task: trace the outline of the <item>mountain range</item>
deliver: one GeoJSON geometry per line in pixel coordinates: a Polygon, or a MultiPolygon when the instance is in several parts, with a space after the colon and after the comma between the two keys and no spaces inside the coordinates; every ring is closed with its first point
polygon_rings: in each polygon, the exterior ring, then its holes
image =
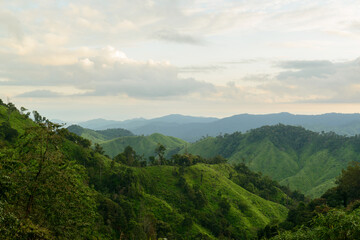
{"type": "Polygon", "coordinates": [[[123,121],[118,121],[101,119],[97,119],[79,123],[77,124],[83,127],[98,130],[104,130],[110,128],[123,128],[129,130],[137,135],[150,135],[154,133],[160,133],[167,136],[177,137],[189,142],[194,142],[203,137],[210,136],[215,136],[226,133],[230,134],[237,131],[243,132],[266,125],[275,125],[280,123],[286,125],[301,126],[307,129],[318,132],[327,132],[332,131],[341,135],[355,135],[360,133],[360,114],[350,114],[330,113],[319,115],[296,115],[288,113],[276,113],[274,114],[266,114],[262,115],[244,114],[236,115],[220,119],[216,118],[196,117],[186,116],[175,114],[149,120],[141,118],[123,121]]]}

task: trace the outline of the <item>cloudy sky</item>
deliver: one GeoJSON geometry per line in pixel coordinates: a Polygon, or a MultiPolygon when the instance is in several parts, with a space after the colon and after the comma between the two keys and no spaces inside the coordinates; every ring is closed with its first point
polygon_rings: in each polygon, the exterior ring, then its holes
{"type": "Polygon", "coordinates": [[[223,117],[241,113],[264,113],[285,112],[308,114],[331,112],[360,112],[360,1],[356,0],[135,0],[58,0],[0,0],[0,98],[39,112],[51,119],[60,119],[68,121],[79,121],[97,118],[121,120],[137,117],[155,117],[175,113],[190,115],[223,117]]]}

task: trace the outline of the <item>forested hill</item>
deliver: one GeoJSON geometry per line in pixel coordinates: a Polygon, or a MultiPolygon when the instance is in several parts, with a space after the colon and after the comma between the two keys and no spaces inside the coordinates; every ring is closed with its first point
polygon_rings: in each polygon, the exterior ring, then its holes
{"type": "Polygon", "coordinates": [[[155,133],[148,136],[130,136],[117,138],[107,141],[99,143],[103,148],[106,154],[107,154],[111,157],[113,157],[120,153],[124,151],[127,146],[131,146],[134,150],[140,154],[142,154],[145,159],[155,155],[155,149],[159,144],[164,146],[166,150],[165,151],[165,156],[170,157],[174,154],[178,153],[178,151],[185,148],[188,144],[187,142],[178,138],[167,136],[160,134],[155,133]]]}
{"type": "Polygon", "coordinates": [[[111,159],[103,155],[101,147],[91,148],[90,141],[76,135],[49,121],[34,111],[33,122],[25,109],[17,110],[13,104],[5,104],[0,101],[0,239],[154,239],[162,238],[173,239],[236,239],[254,238],[258,229],[264,227],[271,222],[278,222],[285,219],[288,211],[286,207],[296,203],[295,199],[304,200],[303,196],[251,171],[242,164],[234,166],[225,163],[224,159],[219,157],[208,159],[188,154],[176,155],[170,159],[165,159],[161,148],[149,167],[131,148],[126,148],[124,152],[111,159]]]}
{"type": "Polygon", "coordinates": [[[94,143],[98,143],[125,136],[131,136],[135,135],[130,131],[125,129],[120,128],[101,130],[94,130],[86,128],[84,128],[78,125],[72,125],[66,128],[71,132],[76,134],[77,135],[87,139],[93,142],[94,143]]]}
{"type": "Polygon", "coordinates": [[[187,147],[187,152],[194,154],[198,154],[205,157],[212,157],[217,155],[221,155],[235,163],[244,162],[254,171],[259,171],[266,175],[270,176],[284,185],[289,186],[311,196],[319,196],[334,185],[335,179],[347,165],[351,161],[360,161],[360,136],[347,137],[338,135],[334,133],[318,133],[307,130],[301,127],[281,125],[266,126],[243,133],[226,134],[222,136],[205,138],[187,147]]]}

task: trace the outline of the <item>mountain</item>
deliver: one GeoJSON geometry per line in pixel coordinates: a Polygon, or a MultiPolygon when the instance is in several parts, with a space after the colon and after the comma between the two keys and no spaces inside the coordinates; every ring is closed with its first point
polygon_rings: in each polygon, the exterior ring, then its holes
{"type": "Polygon", "coordinates": [[[259,171],[271,177],[284,185],[288,185],[291,189],[295,189],[313,197],[319,196],[334,185],[335,179],[347,165],[351,161],[359,161],[360,157],[360,136],[351,137],[341,136],[334,133],[325,133],[321,134],[307,130],[301,127],[281,125],[267,126],[252,130],[244,134],[239,132],[222,136],[205,138],[187,147],[187,152],[205,157],[213,157],[217,155],[221,155],[234,163],[244,162],[254,171],[259,171]]]}
{"type": "MultiPolygon", "coordinates": [[[[172,126],[181,124],[194,123],[206,123],[218,120],[217,118],[205,117],[200,117],[186,116],[178,114],[167,115],[162,117],[150,119],[138,118],[123,121],[107,120],[99,118],[99,119],[90,120],[85,122],[78,123],[79,126],[96,130],[102,130],[110,128],[123,128],[131,130],[154,124],[171,124],[172,126]]],[[[146,134],[145,132],[140,134],[146,134]]],[[[156,133],[152,132],[150,133],[156,133]]]]}
{"type": "MultiPolygon", "coordinates": [[[[84,128],[87,128],[95,130],[103,130],[109,128],[118,128],[116,127],[106,127],[108,126],[117,125],[119,122],[120,121],[101,119],[103,118],[97,118],[99,119],[95,119],[83,122],[76,124],[84,128]]],[[[121,128],[120,126],[119,128],[121,128]]]]}
{"type": "Polygon", "coordinates": [[[212,118],[193,117],[178,115],[170,115],[158,118],[148,120],[144,119],[136,119],[120,122],[104,120],[94,120],[78,124],[84,127],[95,129],[117,128],[118,127],[127,129],[138,135],[149,135],[153,133],[160,133],[164,135],[177,137],[190,142],[194,142],[205,136],[216,136],[220,134],[231,133],[238,131],[243,132],[263,126],[281,124],[297,126],[302,126],[310,130],[320,132],[324,131],[328,132],[332,131],[341,135],[355,135],[360,133],[360,114],[347,114],[331,113],[319,115],[295,115],[288,113],[278,113],[274,114],[266,114],[262,115],[242,114],[220,119],[212,118]],[[88,123],[94,123],[92,125],[88,123]]]}
{"type": "Polygon", "coordinates": [[[174,123],[180,124],[195,123],[209,123],[218,120],[218,118],[210,117],[202,117],[186,116],[178,114],[170,114],[172,115],[167,115],[162,117],[156,118],[149,120],[151,122],[155,122],[174,123]]]}
{"type": "Polygon", "coordinates": [[[119,128],[115,129],[97,130],[95,130],[84,128],[78,125],[72,125],[66,128],[71,132],[76,134],[77,135],[87,139],[93,142],[94,143],[98,143],[120,137],[127,136],[133,136],[134,134],[128,130],[119,128]]]}
{"type": "Polygon", "coordinates": [[[102,146],[106,154],[112,157],[124,151],[124,149],[128,146],[132,147],[134,150],[144,156],[146,159],[151,156],[155,156],[155,150],[159,144],[162,144],[166,149],[165,155],[169,157],[185,147],[188,143],[178,138],[165,136],[161,134],[155,133],[148,136],[130,136],[122,137],[103,142],[100,143],[100,146],[102,146]]]}

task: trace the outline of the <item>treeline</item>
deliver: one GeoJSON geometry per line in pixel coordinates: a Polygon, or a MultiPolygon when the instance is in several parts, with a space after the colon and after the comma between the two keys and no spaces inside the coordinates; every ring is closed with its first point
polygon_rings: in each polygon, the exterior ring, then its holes
{"type": "Polygon", "coordinates": [[[350,136],[345,136],[339,135],[333,132],[321,132],[321,133],[309,131],[302,127],[297,127],[280,124],[272,126],[265,126],[255,129],[250,130],[245,133],[237,132],[229,134],[220,135],[216,137],[216,144],[220,147],[218,153],[226,158],[229,157],[237,151],[239,146],[239,142],[246,140],[247,144],[256,143],[263,139],[267,138],[277,147],[281,149],[292,149],[299,153],[307,144],[311,143],[313,147],[313,151],[316,151],[320,149],[327,149],[331,152],[334,153],[345,145],[351,146],[354,151],[360,153],[360,135],[350,136]]]}
{"type": "MultiPolygon", "coordinates": [[[[172,158],[166,158],[165,155],[166,148],[163,144],[159,144],[154,150],[155,156],[151,156],[146,160],[142,155],[138,155],[135,151],[131,146],[127,146],[122,153],[120,153],[113,158],[113,161],[129,166],[136,167],[156,166],[160,165],[175,166],[191,166],[199,163],[212,164],[217,164],[226,163],[227,161],[226,159],[219,155],[212,158],[204,158],[200,156],[187,153],[183,154],[175,154],[170,157],[172,158]]],[[[105,153],[104,152],[99,144],[95,144],[95,150],[101,153],[105,153]]]]}

